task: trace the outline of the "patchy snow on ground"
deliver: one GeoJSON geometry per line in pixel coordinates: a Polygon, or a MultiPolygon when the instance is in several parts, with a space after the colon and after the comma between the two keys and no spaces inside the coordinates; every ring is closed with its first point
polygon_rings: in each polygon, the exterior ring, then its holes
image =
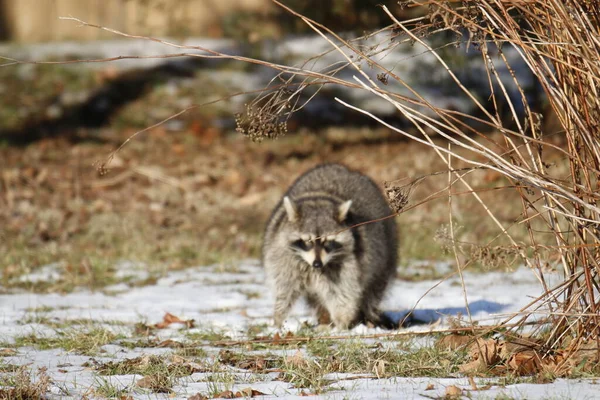
{"type": "MultiPolygon", "coordinates": [[[[120,283],[101,292],[78,291],[67,294],[38,294],[19,292],[0,296],[0,340],[8,347],[20,336],[33,333],[39,337],[57,335],[57,329],[31,318],[42,310],[46,320],[67,322],[89,320],[115,332],[131,331],[134,324],[142,322],[149,325],[161,322],[167,312],[185,320],[195,320],[194,327],[183,330],[184,324],[175,324],[155,332],[159,339],[185,340],[184,334],[219,332],[233,339],[247,338],[248,328],[255,326],[266,326],[264,334],[276,332],[272,322],[272,300],[262,268],[257,261],[249,260],[232,266],[206,266],[171,272],[152,285],[134,288],[120,283]]],[[[444,280],[410,282],[398,280],[393,284],[383,308],[394,317],[402,318],[414,307],[413,319],[421,324],[403,329],[426,330],[447,326],[448,316],[466,318],[465,295],[468,299],[471,317],[483,324],[501,321],[509,314],[520,310],[543,290],[533,271],[522,268],[512,272],[464,273],[465,292],[457,273],[444,280]]],[[[523,384],[496,386],[493,379],[476,379],[477,385],[492,385],[485,391],[473,391],[468,378],[408,378],[400,377],[381,379],[369,376],[358,379],[332,379],[331,389],[317,398],[419,399],[444,397],[447,387],[453,385],[466,390],[470,398],[494,398],[503,395],[513,398],[595,398],[596,384],[591,380],[558,380],[545,385],[523,384]]],[[[26,365],[33,372],[42,366],[51,379],[49,398],[79,398],[84,395],[94,397],[93,388],[107,382],[119,389],[133,388],[141,375],[125,375],[99,376],[89,364],[167,353],[173,349],[165,348],[128,348],[110,344],[103,346],[100,356],[84,356],[59,349],[39,350],[29,347],[19,347],[14,354],[0,358],[0,365],[26,365]]],[[[302,397],[302,391],[283,381],[275,380],[277,373],[257,374],[233,369],[243,378],[231,386],[234,392],[249,386],[271,397],[290,398],[302,397]]],[[[171,394],[158,394],[138,389],[131,393],[132,398],[187,398],[199,392],[206,393],[212,384],[203,371],[179,379],[171,394]]],[[[300,303],[296,305],[286,324],[286,330],[294,331],[314,320],[306,306],[300,303]]],[[[143,270],[131,263],[122,263],[123,276],[146,276],[143,270]]],[[[359,326],[348,332],[335,332],[341,334],[383,333],[382,329],[359,326]]],[[[51,266],[44,270],[44,276],[53,277],[51,266]]],[[[440,264],[435,267],[450,272],[448,265],[440,264]]],[[[208,354],[216,354],[220,349],[207,349],[208,354]]],[[[296,349],[281,350],[293,354],[296,349]]]]}

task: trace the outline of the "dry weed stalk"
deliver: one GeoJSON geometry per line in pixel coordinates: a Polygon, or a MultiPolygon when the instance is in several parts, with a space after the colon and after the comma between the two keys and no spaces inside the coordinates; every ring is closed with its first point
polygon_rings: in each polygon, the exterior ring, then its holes
{"type": "MultiPolygon", "coordinates": [[[[514,183],[522,198],[523,214],[522,227],[529,230],[530,248],[539,248],[539,234],[532,229],[530,223],[532,218],[542,219],[556,239],[555,250],[560,256],[564,278],[563,283],[553,288],[547,287],[544,271],[545,261],[536,250],[531,256],[520,250],[523,259],[536,273],[547,292],[524,310],[533,312],[542,307],[551,307],[552,327],[547,344],[552,348],[574,339],[585,341],[590,338],[598,341],[599,323],[597,294],[599,289],[598,268],[600,245],[599,173],[600,169],[600,101],[598,97],[600,78],[600,7],[597,2],[563,1],[532,2],[520,1],[465,1],[458,5],[454,2],[433,0],[428,2],[431,12],[422,22],[417,33],[383,7],[395,24],[394,28],[430,50],[454,81],[458,89],[471,99],[485,117],[485,122],[503,134],[505,142],[504,153],[495,152],[492,148],[474,140],[453,112],[432,106],[416,92],[412,104],[397,100],[392,93],[385,93],[366,75],[354,78],[362,87],[392,103],[419,130],[420,136],[388,125],[391,129],[431,147],[443,160],[446,155],[461,159],[470,164],[495,170],[514,183]],[[428,24],[431,30],[446,29],[468,35],[468,41],[477,45],[487,69],[493,107],[491,111],[470,93],[438,54],[420,36],[423,26],[428,24]],[[540,130],[539,116],[529,104],[519,81],[513,72],[514,82],[521,94],[525,110],[524,122],[511,105],[513,128],[506,126],[495,105],[500,103],[511,104],[506,87],[499,76],[495,62],[505,63],[508,70],[513,69],[501,50],[511,45],[519,53],[548,96],[550,105],[558,117],[562,129],[554,135],[540,130]],[[570,166],[570,177],[558,176],[549,170],[544,155],[548,147],[556,148],[551,139],[555,135],[563,136],[567,145],[563,152],[570,166]],[[437,145],[432,141],[429,132],[442,136],[454,146],[468,151],[466,156],[437,145]],[[544,203],[542,210],[531,201],[529,194],[540,192],[544,203]],[[435,114],[434,119],[414,104],[420,104],[435,114]]],[[[518,250],[523,246],[518,246],[490,211],[485,210],[518,250]]],[[[386,125],[383,121],[365,111],[342,102],[349,107],[366,114],[386,125]]],[[[388,80],[395,79],[401,84],[406,84],[388,70],[388,80]]],[[[461,180],[468,190],[473,190],[466,181],[461,180]]],[[[525,322],[529,313],[519,319],[525,322]]]]}

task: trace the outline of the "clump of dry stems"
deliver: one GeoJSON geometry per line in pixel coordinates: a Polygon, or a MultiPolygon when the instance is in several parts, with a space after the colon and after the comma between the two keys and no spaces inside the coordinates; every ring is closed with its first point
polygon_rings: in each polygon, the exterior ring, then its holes
{"type": "MultiPolygon", "coordinates": [[[[301,82],[294,94],[320,81],[364,89],[390,102],[413,126],[410,131],[390,125],[367,111],[338,100],[343,105],[369,116],[399,133],[429,146],[450,166],[450,159],[457,158],[477,168],[486,168],[504,176],[521,195],[523,210],[519,226],[528,231],[529,243],[517,243],[464,178],[464,173],[451,172],[456,186],[462,185],[475,196],[499,230],[512,244],[514,250],[531,269],[545,289],[545,294],[534,301],[518,315],[506,321],[524,323],[534,314],[543,311],[548,316],[542,321],[551,328],[544,346],[549,349],[572,344],[574,340],[600,340],[600,312],[598,266],[600,259],[600,124],[600,4],[594,1],[552,0],[542,2],[523,0],[499,0],[432,1],[403,1],[405,7],[429,7],[424,16],[408,21],[400,20],[382,5],[391,22],[387,38],[375,46],[365,47],[358,42],[345,40],[327,28],[301,15],[295,14],[346,58],[345,67],[355,68],[354,81],[339,81],[335,75],[341,68],[308,73],[302,70],[294,72],[301,82]],[[399,43],[417,43],[432,54],[454,82],[457,91],[470,99],[477,110],[477,117],[433,106],[397,74],[381,65],[374,56],[392,51],[399,43]],[[469,91],[424,36],[444,31],[452,33],[473,51],[478,51],[485,63],[491,98],[483,102],[469,91]],[[529,104],[524,90],[503,50],[510,47],[516,50],[544,91],[560,125],[558,132],[542,132],[539,109],[529,104]],[[500,64],[508,68],[523,101],[524,115],[516,111],[498,71],[500,64]],[[503,143],[486,146],[487,142],[474,140],[473,135],[484,135],[469,122],[476,122],[503,134],[503,143]],[[549,149],[561,152],[569,166],[569,176],[561,176],[550,168],[546,156],[549,149]],[[555,267],[561,270],[564,278],[560,284],[551,288],[545,276],[549,264],[548,249],[554,254],[555,267]],[[543,223],[553,236],[554,243],[549,247],[532,224],[534,220],[543,223]],[[405,87],[413,95],[402,96],[390,88],[392,80],[405,87]],[[432,140],[432,135],[445,137],[452,146],[442,147],[432,140]],[[510,119],[501,115],[500,104],[508,104],[510,119]],[[558,147],[557,141],[567,145],[558,147]]],[[[295,111],[279,107],[286,112],[295,111]]]]}

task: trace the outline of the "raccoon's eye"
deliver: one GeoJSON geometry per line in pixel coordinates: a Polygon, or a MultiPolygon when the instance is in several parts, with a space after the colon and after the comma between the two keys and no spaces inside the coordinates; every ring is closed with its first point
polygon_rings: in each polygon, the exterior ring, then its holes
{"type": "Polygon", "coordinates": [[[323,246],[326,251],[328,252],[332,252],[341,248],[342,246],[342,244],[336,241],[326,241],[323,246]]]}
{"type": "Polygon", "coordinates": [[[313,248],[313,243],[311,242],[306,242],[300,239],[297,240],[292,242],[291,245],[293,247],[300,249],[304,251],[307,251],[313,248]]]}

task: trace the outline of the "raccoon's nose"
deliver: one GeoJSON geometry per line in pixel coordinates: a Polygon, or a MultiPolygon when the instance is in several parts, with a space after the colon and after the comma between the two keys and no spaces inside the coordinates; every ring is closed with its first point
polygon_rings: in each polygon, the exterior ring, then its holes
{"type": "Polygon", "coordinates": [[[323,264],[321,260],[314,260],[312,266],[315,268],[322,268],[323,266],[323,264]]]}

